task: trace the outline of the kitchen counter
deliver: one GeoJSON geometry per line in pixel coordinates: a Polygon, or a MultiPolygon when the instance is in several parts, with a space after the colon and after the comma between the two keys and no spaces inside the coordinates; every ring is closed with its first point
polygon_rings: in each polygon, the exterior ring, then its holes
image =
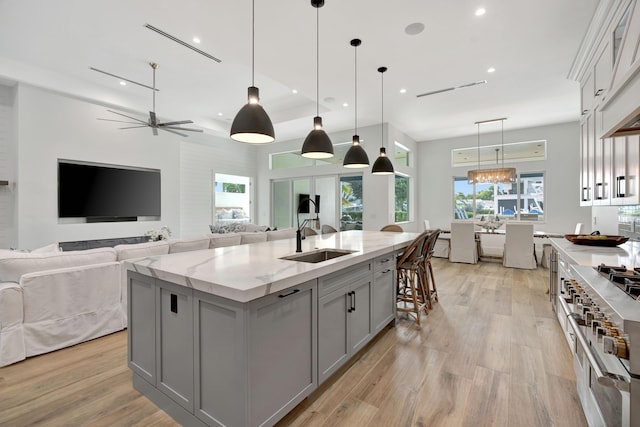
{"type": "Polygon", "coordinates": [[[279,259],[283,256],[295,255],[296,243],[295,238],[243,245],[149,257],[124,263],[127,269],[145,275],[243,303],[289,288],[303,282],[321,277],[336,270],[352,266],[392,251],[406,247],[419,234],[406,232],[400,233],[354,230],[308,237],[302,241],[302,252],[306,252],[323,248],[349,250],[356,252],[320,263],[310,263],[279,259]]]}
{"type": "Polygon", "coordinates": [[[582,245],[574,244],[563,238],[553,238],[549,241],[558,251],[561,256],[571,264],[595,267],[603,263],[607,265],[625,265],[628,269],[640,267],[640,242],[633,242],[629,241],[616,247],[609,247],[582,245]]]}
{"type": "Polygon", "coordinates": [[[214,425],[253,426],[273,425],[359,353],[361,349],[396,319],[395,255],[406,246],[419,234],[351,230],[339,233],[311,236],[302,241],[303,255],[318,248],[355,251],[347,255],[317,263],[310,263],[280,259],[285,256],[295,255],[296,239],[289,239],[143,258],[127,263],[128,317],[128,362],[134,387],[183,425],[196,426],[214,425]]]}

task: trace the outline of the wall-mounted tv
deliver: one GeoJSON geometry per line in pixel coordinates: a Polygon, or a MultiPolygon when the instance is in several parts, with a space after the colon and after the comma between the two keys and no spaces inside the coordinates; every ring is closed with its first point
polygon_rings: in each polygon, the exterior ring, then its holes
{"type": "Polygon", "coordinates": [[[159,217],[161,213],[161,175],[160,170],[138,168],[125,166],[101,164],[59,159],[58,164],[58,218],[85,218],[89,221],[126,221],[135,220],[139,217],[159,217]]]}
{"type": "MultiPolygon", "coordinates": [[[[299,210],[298,208],[299,213],[310,213],[310,207],[311,203],[309,203],[310,198],[310,194],[298,194],[298,202],[299,210]]],[[[319,213],[320,209],[320,196],[315,194],[315,214],[319,213]]]]}

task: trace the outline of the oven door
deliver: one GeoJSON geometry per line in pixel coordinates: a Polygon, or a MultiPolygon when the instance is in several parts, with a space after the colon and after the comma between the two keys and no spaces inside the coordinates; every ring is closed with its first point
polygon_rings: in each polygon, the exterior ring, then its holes
{"type": "Polygon", "coordinates": [[[606,371],[597,357],[596,352],[585,338],[579,326],[572,317],[568,315],[570,334],[575,340],[574,367],[576,375],[577,389],[589,427],[601,426],[614,427],[630,427],[630,406],[629,379],[606,371]]]}

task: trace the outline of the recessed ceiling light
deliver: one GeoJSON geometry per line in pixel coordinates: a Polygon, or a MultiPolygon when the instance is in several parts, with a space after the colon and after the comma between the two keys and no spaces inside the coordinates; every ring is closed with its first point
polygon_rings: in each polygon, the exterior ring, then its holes
{"type": "Polygon", "coordinates": [[[194,43],[198,44],[202,41],[197,37],[194,37],[193,40],[194,43]]]}
{"type": "Polygon", "coordinates": [[[490,73],[492,73],[496,71],[497,70],[493,67],[489,67],[491,68],[488,68],[487,72],[490,73]]]}
{"type": "Polygon", "coordinates": [[[124,81],[120,81],[120,85],[122,86],[126,86],[127,83],[124,81]]]}
{"type": "Polygon", "coordinates": [[[404,94],[405,92],[406,94],[407,90],[403,88],[401,90],[400,88],[400,93],[404,94]]]}
{"type": "Polygon", "coordinates": [[[218,116],[223,116],[223,114],[224,113],[220,112],[219,111],[218,116]]]}
{"type": "Polygon", "coordinates": [[[346,102],[344,102],[343,105],[343,107],[347,107],[350,105],[346,102]]]}
{"type": "Polygon", "coordinates": [[[425,24],[418,22],[410,24],[409,25],[405,27],[405,33],[409,35],[415,35],[419,34],[423,32],[425,28],[425,24]]]}
{"type": "Polygon", "coordinates": [[[299,92],[295,89],[293,89],[292,92],[293,94],[297,94],[299,92]]]}
{"type": "Polygon", "coordinates": [[[481,16],[485,14],[486,12],[487,11],[483,8],[480,8],[476,10],[475,15],[477,16],[481,16]]]}

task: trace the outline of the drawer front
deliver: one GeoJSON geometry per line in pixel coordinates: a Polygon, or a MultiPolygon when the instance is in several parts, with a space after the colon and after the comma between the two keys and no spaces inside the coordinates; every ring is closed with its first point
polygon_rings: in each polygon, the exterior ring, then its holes
{"type": "Polygon", "coordinates": [[[325,295],[344,286],[348,286],[363,276],[370,275],[372,271],[371,262],[367,262],[355,265],[323,277],[319,279],[319,296],[325,295]]]}
{"type": "Polygon", "coordinates": [[[385,270],[391,269],[395,269],[396,257],[394,253],[389,253],[375,259],[373,263],[374,263],[374,272],[379,272],[385,270]]]}

